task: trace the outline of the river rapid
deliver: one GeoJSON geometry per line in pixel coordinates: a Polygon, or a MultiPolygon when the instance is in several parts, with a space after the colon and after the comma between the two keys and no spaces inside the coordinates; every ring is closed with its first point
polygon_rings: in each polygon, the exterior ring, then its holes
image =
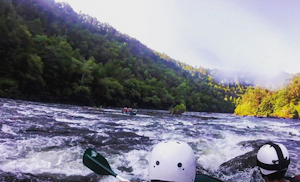
{"type": "Polygon", "coordinates": [[[281,142],[288,148],[291,158],[291,163],[287,175],[292,176],[300,173],[300,124],[299,120],[287,119],[277,119],[235,116],[231,114],[187,112],[180,116],[170,116],[167,111],[147,110],[138,110],[138,114],[134,116],[122,114],[120,108],[112,109],[101,109],[68,105],[39,103],[5,99],[0,99],[0,181],[31,181],[35,182],[54,181],[92,181],[114,182],[118,180],[111,176],[98,176],[82,164],[82,157],[85,150],[89,147],[94,148],[106,158],[115,172],[128,179],[138,181],[148,181],[148,163],[150,152],[154,145],[163,140],[178,140],[187,142],[194,149],[197,162],[197,172],[207,174],[229,182],[263,182],[255,165],[255,156],[260,146],[268,141],[281,142]]]}

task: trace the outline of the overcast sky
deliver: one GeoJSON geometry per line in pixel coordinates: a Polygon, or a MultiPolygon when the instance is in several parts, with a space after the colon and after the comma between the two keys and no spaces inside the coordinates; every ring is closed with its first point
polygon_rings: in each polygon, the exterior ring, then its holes
{"type": "Polygon", "coordinates": [[[199,66],[210,69],[215,68],[231,70],[250,71],[254,71],[271,75],[284,71],[291,73],[295,73],[300,72],[300,0],[294,0],[222,0],[56,0],[69,3],[76,12],[82,11],[83,12],[97,18],[100,22],[106,22],[115,28],[119,31],[137,39],[148,47],[161,53],[165,53],[174,59],[188,64],[194,66],[199,66]]]}

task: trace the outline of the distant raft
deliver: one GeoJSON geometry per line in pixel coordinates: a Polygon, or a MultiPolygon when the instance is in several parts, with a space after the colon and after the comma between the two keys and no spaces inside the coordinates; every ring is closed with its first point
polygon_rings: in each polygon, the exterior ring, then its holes
{"type": "Polygon", "coordinates": [[[128,114],[131,115],[136,115],[137,111],[138,110],[134,109],[125,107],[122,109],[122,113],[128,114]]]}

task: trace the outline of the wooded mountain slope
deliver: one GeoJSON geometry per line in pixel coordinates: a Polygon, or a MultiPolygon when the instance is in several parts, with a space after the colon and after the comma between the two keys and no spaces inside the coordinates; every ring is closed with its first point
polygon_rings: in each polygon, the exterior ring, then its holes
{"type": "Polygon", "coordinates": [[[38,101],[67,103],[96,106],[129,107],[164,109],[168,109],[178,104],[184,103],[189,111],[229,112],[233,112],[235,98],[245,90],[243,86],[223,86],[216,84],[203,68],[196,69],[172,59],[148,48],[137,40],[119,32],[107,24],[100,23],[97,19],[84,14],[78,14],[66,3],[57,3],[53,0],[0,0],[0,97],[5,97],[38,101]]]}

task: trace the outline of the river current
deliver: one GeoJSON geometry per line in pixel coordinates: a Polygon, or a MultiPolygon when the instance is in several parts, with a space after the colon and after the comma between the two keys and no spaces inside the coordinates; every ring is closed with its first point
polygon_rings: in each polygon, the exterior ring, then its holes
{"type": "Polygon", "coordinates": [[[163,140],[178,140],[187,142],[194,149],[197,162],[197,172],[208,174],[227,182],[263,182],[255,165],[255,156],[260,146],[268,141],[281,142],[288,148],[291,158],[291,163],[287,175],[292,176],[300,173],[300,120],[286,119],[277,119],[235,116],[231,114],[187,112],[180,116],[169,115],[167,111],[149,110],[138,110],[138,114],[133,116],[120,113],[122,108],[104,109],[57,104],[50,104],[4,99],[0,99],[0,181],[29,181],[36,182],[53,181],[57,182],[64,181],[92,181],[114,182],[118,180],[111,176],[98,176],[82,164],[82,157],[85,150],[90,146],[106,157],[113,171],[125,178],[138,181],[148,181],[148,163],[150,152],[154,145],[163,140]]]}

